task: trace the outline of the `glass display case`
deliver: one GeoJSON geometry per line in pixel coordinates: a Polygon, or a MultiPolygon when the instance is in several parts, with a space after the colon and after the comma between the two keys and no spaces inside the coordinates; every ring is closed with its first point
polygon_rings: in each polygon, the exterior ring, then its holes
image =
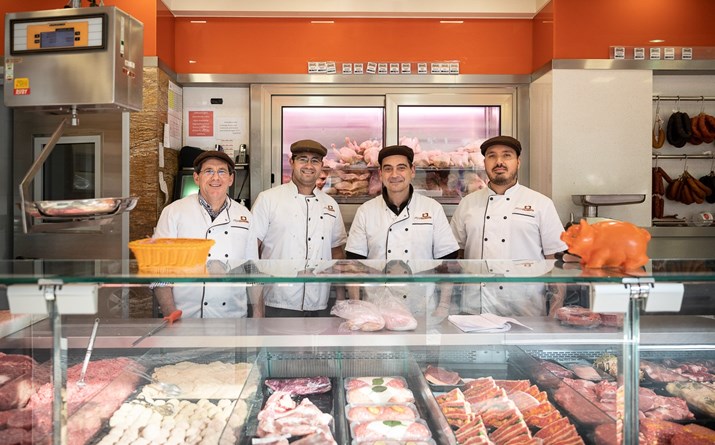
{"type": "Polygon", "coordinates": [[[711,397],[715,358],[715,261],[654,260],[638,273],[624,274],[611,270],[585,270],[549,261],[527,272],[509,262],[449,261],[437,265],[411,264],[412,274],[391,274],[382,262],[340,260],[318,265],[263,263],[219,273],[156,276],[138,273],[133,262],[14,261],[0,264],[0,282],[8,292],[10,307],[48,313],[29,316],[0,312],[15,324],[5,325],[0,345],[0,430],[3,439],[19,437],[19,443],[263,443],[300,440],[344,444],[408,437],[415,443],[457,444],[486,433],[493,442],[556,443],[635,443],[641,437],[711,438],[713,421],[711,397]],[[136,297],[156,284],[250,287],[326,285],[358,288],[363,299],[377,307],[336,300],[334,291],[328,304],[342,317],[213,319],[185,318],[155,331],[162,320],[125,318],[113,310],[96,316],[119,288],[136,297]],[[541,315],[517,315],[506,325],[489,314],[464,310],[487,304],[461,301],[475,296],[470,287],[508,285],[545,293],[541,315]],[[450,309],[440,312],[434,295],[450,294],[450,309]],[[385,303],[396,299],[409,307],[407,313],[385,303]],[[560,294],[568,310],[557,310],[560,294]],[[84,358],[89,357],[82,384],[84,358]]]}

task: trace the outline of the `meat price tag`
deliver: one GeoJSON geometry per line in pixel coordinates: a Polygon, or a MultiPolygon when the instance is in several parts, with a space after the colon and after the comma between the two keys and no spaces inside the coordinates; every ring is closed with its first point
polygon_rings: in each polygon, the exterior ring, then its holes
{"type": "Polygon", "coordinates": [[[388,74],[388,64],[386,63],[378,63],[378,69],[377,73],[380,74],[388,74]]]}
{"type": "Polygon", "coordinates": [[[353,72],[353,65],[350,63],[343,63],[342,66],[342,74],[352,74],[353,72]]]}
{"type": "Polygon", "coordinates": [[[645,48],[640,47],[636,47],[635,49],[634,47],[634,60],[645,60],[645,48]]]}
{"type": "Polygon", "coordinates": [[[428,67],[427,63],[418,63],[417,66],[418,70],[418,74],[428,74],[428,67]]]}
{"type": "Polygon", "coordinates": [[[366,73],[369,74],[375,74],[377,71],[377,63],[373,62],[368,62],[367,64],[366,73]]]}
{"type": "Polygon", "coordinates": [[[650,50],[649,55],[650,55],[649,59],[652,60],[660,60],[661,58],[661,48],[657,47],[651,47],[650,50]]]}
{"type": "Polygon", "coordinates": [[[684,60],[692,60],[692,57],[693,53],[692,48],[688,47],[683,47],[681,53],[681,59],[684,60]]]}
{"type": "Polygon", "coordinates": [[[667,47],[669,48],[664,48],[664,60],[675,60],[675,49],[671,47],[667,47]]]}
{"type": "Polygon", "coordinates": [[[363,63],[357,63],[353,64],[353,70],[354,74],[363,74],[364,72],[364,67],[363,63]]]}

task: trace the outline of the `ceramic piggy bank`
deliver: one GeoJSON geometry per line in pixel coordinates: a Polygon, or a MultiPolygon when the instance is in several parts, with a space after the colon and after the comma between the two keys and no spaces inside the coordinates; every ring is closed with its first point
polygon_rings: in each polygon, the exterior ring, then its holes
{"type": "Polygon", "coordinates": [[[566,232],[562,233],[561,238],[568,246],[568,251],[581,257],[581,265],[588,268],[619,267],[626,269],[636,269],[646,264],[649,259],[646,254],[648,241],[651,237],[648,231],[631,223],[619,221],[604,221],[589,225],[584,219],[579,224],[571,226],[566,232]]]}

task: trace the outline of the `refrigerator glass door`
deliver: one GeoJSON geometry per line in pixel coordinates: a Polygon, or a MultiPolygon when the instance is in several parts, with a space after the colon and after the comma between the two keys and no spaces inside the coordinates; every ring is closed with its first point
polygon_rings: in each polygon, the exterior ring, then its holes
{"type": "Polygon", "coordinates": [[[281,171],[281,181],[277,185],[291,181],[292,170],[289,161],[291,156],[290,147],[295,141],[306,139],[316,140],[328,149],[328,154],[323,161],[324,191],[332,196],[340,203],[361,203],[380,193],[381,188],[377,171],[377,154],[383,146],[385,130],[385,115],[384,96],[312,96],[308,97],[279,97],[274,100],[274,112],[279,113],[276,122],[280,122],[280,133],[272,139],[279,147],[279,151],[274,148],[273,171],[281,171]],[[279,159],[275,158],[275,153],[279,153],[279,159]]]}
{"type": "Polygon", "coordinates": [[[393,94],[387,96],[388,114],[388,128],[396,128],[396,133],[388,132],[388,142],[410,146],[415,152],[414,164],[417,172],[412,185],[419,193],[432,197],[444,204],[458,204],[462,197],[486,186],[487,178],[479,145],[486,139],[502,134],[512,135],[512,108],[513,96],[509,93],[477,93],[456,95],[446,94],[393,94]]]}
{"type": "MultiPolygon", "coordinates": [[[[101,136],[96,135],[92,136],[73,136],[61,137],[42,167],[41,172],[35,179],[35,200],[40,201],[90,199],[100,197],[101,183],[100,167],[101,163],[101,136]]],[[[35,157],[50,140],[46,137],[35,137],[34,142],[35,157]]]]}

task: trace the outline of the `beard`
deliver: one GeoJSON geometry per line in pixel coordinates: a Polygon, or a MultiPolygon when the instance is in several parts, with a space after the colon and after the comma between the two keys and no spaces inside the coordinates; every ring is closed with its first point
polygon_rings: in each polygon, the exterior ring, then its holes
{"type": "Polygon", "coordinates": [[[516,182],[517,174],[516,172],[512,173],[501,174],[497,175],[493,174],[487,174],[489,181],[498,186],[503,186],[511,184],[516,182]]]}

